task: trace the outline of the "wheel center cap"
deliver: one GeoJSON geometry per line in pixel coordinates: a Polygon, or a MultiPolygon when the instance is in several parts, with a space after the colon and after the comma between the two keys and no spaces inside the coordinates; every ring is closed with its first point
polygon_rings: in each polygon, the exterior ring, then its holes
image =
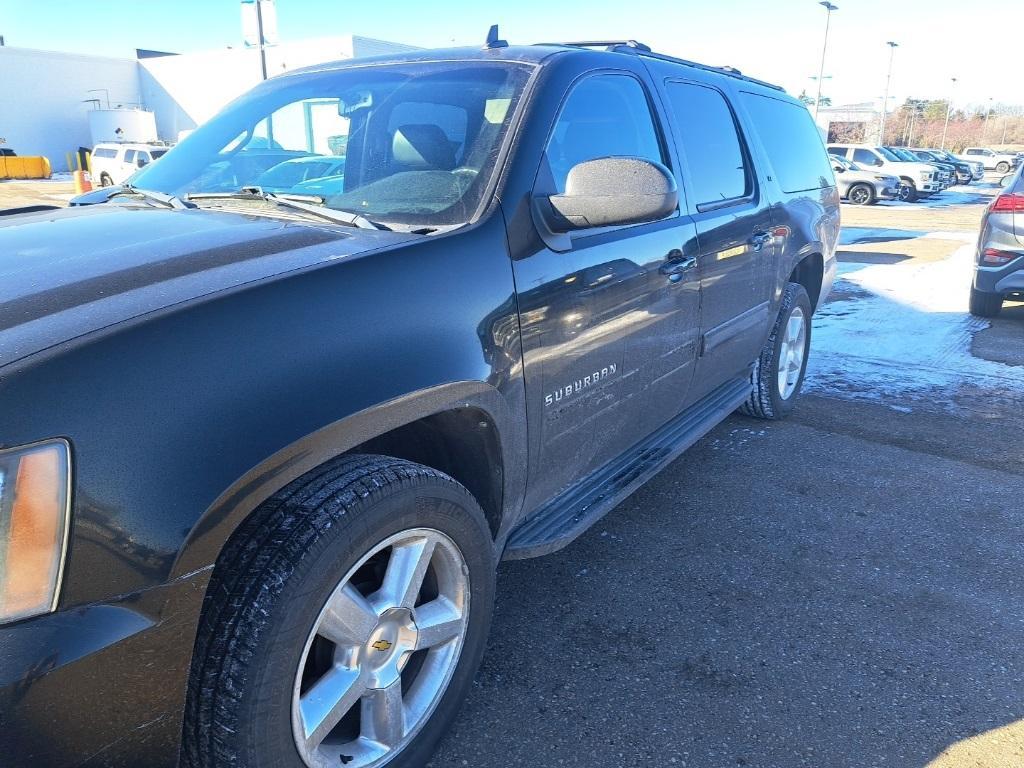
{"type": "Polygon", "coordinates": [[[415,650],[418,632],[410,610],[406,609],[391,609],[382,615],[364,647],[362,656],[365,667],[371,673],[370,687],[379,688],[387,687],[398,680],[410,654],[415,650]]]}

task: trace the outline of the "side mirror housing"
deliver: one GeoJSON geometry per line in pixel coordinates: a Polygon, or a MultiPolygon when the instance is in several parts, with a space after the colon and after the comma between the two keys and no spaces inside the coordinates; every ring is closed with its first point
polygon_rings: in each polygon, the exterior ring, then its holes
{"type": "Polygon", "coordinates": [[[679,198],[677,185],[670,171],[661,164],[638,158],[626,157],[606,157],[583,162],[573,167],[567,175],[565,193],[539,198],[538,203],[544,222],[553,233],[563,233],[588,228],[634,224],[660,220],[677,210],[679,198]]]}

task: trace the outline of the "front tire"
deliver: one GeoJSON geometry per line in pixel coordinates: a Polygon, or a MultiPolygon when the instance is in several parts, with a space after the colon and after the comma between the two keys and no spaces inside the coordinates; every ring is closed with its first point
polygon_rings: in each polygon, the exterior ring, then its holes
{"type": "Polygon", "coordinates": [[[970,290],[969,310],[972,315],[985,318],[991,318],[995,317],[1000,313],[1003,302],[1003,295],[996,293],[991,293],[980,291],[972,286],[970,290]]]}
{"type": "Polygon", "coordinates": [[[194,768],[235,765],[253,768],[318,768],[324,766],[411,768],[425,764],[467,694],[485,647],[494,597],[495,562],[489,526],[478,504],[463,486],[441,472],[402,460],[378,456],[350,456],[330,462],[287,486],[252,514],[225,547],[212,576],[196,642],[184,728],[184,765],[194,768]]]}
{"type": "Polygon", "coordinates": [[[780,309],[771,333],[751,371],[751,393],[749,398],[740,408],[741,412],[754,417],[771,420],[782,419],[791,412],[802,388],[810,346],[812,309],[809,297],[804,287],[796,283],[789,283],[786,288],[780,309]]]}
{"type": "Polygon", "coordinates": [[[915,202],[919,199],[919,194],[915,185],[911,182],[904,180],[901,184],[898,193],[898,200],[905,202],[915,202]]]}
{"type": "Polygon", "coordinates": [[[854,184],[849,190],[847,194],[848,202],[853,205],[870,205],[875,203],[875,195],[874,190],[869,184],[854,184]]]}

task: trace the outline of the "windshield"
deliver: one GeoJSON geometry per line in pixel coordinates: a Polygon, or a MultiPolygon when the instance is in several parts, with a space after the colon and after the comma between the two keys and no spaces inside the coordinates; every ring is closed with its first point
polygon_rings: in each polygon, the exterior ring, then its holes
{"type": "Polygon", "coordinates": [[[884,147],[876,147],[876,151],[880,154],[886,159],[893,162],[899,162],[903,160],[901,158],[888,149],[884,147]]]}
{"type": "Polygon", "coordinates": [[[356,67],[275,78],[244,95],[169,151],[161,162],[147,167],[131,180],[135,186],[182,197],[197,193],[226,193],[257,185],[270,193],[320,195],[327,206],[383,221],[419,227],[461,224],[474,218],[485,197],[505,135],[532,68],[518,64],[482,62],[443,62],[356,67]]]}
{"type": "Polygon", "coordinates": [[[888,151],[895,155],[898,159],[911,162],[920,162],[920,160],[912,153],[907,150],[896,148],[888,148],[888,151]]]}

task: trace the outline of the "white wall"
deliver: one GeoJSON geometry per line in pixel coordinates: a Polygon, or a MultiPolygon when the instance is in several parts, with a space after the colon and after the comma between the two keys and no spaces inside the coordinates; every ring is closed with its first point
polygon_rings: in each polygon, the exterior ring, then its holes
{"type": "MultiPolygon", "coordinates": [[[[190,129],[207,120],[233,99],[249,90],[262,80],[259,52],[255,49],[234,48],[144,59],[139,61],[142,96],[145,106],[156,113],[158,134],[164,141],[174,141],[182,130],[190,129]]],[[[272,77],[287,71],[320,63],[366,56],[417,50],[410,46],[351,35],[303,40],[271,47],[266,50],[268,76],[272,77]]]]}
{"type": "MultiPolygon", "coordinates": [[[[0,46],[0,134],[19,155],[46,155],[54,170],[66,170],[65,153],[91,145],[87,111],[94,106],[83,101],[92,98],[106,99],[104,94],[88,93],[88,89],[108,88],[112,105],[139,105],[154,112],[160,140],[175,142],[180,131],[190,129],[213,116],[221,107],[262,81],[258,51],[253,49],[235,48],[135,60],[82,55],[0,46]]],[[[269,77],[289,70],[330,61],[414,50],[411,46],[352,35],[295,41],[266,49],[269,77]]]]}
{"type": "Polygon", "coordinates": [[[0,50],[0,83],[4,89],[0,97],[0,136],[8,140],[6,145],[21,155],[43,155],[48,157],[54,170],[67,170],[65,155],[81,146],[92,147],[87,112],[94,107],[84,100],[98,97],[106,107],[104,93],[88,93],[89,89],[108,88],[112,106],[138,104],[142,101],[137,62],[132,59],[120,59],[2,46],[0,50]]]}

